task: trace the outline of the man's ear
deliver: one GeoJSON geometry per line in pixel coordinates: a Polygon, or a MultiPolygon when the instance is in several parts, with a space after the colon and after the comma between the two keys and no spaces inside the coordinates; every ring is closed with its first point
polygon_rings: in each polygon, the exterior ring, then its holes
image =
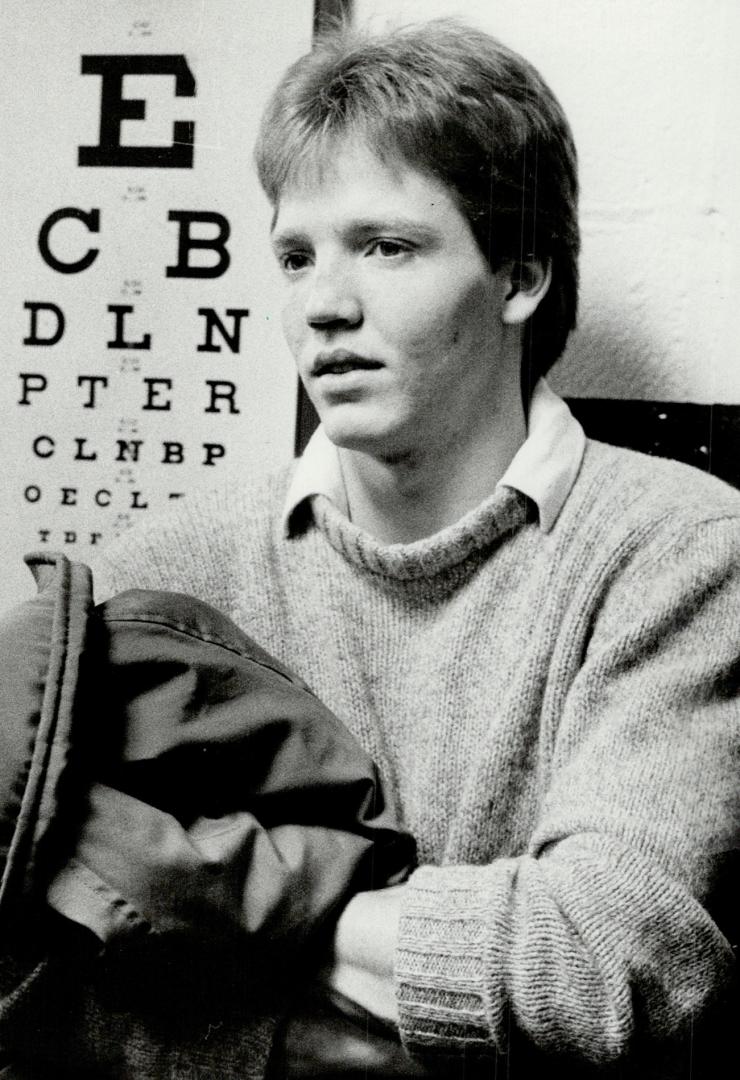
{"type": "Polygon", "coordinates": [[[509,285],[502,308],[502,321],[509,325],[523,324],[533,313],[545,295],[551,283],[551,268],[549,260],[544,264],[538,260],[513,261],[507,278],[509,285]]]}

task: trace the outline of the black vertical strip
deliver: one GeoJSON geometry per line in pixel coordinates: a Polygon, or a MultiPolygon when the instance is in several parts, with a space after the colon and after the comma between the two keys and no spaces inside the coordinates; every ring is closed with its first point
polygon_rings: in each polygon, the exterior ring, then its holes
{"type": "Polygon", "coordinates": [[[296,423],[294,446],[294,456],[299,456],[303,451],[318,424],[318,416],[308,396],[302,383],[299,378],[297,388],[296,423]]]}
{"type": "MultiPolygon", "coordinates": [[[[294,451],[296,456],[301,454],[318,423],[318,417],[299,379],[297,391],[294,451]]],[[[352,17],[353,0],[314,0],[313,33],[315,37],[343,20],[348,20],[352,17]]]]}

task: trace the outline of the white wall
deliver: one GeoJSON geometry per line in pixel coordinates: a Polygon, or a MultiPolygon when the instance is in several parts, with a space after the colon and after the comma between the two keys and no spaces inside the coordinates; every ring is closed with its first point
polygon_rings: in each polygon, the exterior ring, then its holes
{"type": "Polygon", "coordinates": [[[580,325],[554,380],[560,390],[573,395],[740,404],[740,54],[740,3],[735,0],[462,0],[355,0],[356,20],[381,25],[455,14],[488,30],[533,61],[561,100],[573,127],[581,163],[583,251],[580,325]]]}

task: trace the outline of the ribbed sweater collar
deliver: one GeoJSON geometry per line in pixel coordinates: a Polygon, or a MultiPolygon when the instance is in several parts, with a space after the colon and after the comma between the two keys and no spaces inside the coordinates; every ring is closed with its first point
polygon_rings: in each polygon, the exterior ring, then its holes
{"type": "Polygon", "coordinates": [[[433,535],[411,543],[383,544],[351,522],[326,496],[318,495],[312,499],[314,521],[334,549],[358,569],[390,579],[405,581],[435,578],[452,571],[490,549],[528,521],[536,521],[536,509],[522,493],[510,488],[498,488],[492,496],[458,521],[433,535]]]}

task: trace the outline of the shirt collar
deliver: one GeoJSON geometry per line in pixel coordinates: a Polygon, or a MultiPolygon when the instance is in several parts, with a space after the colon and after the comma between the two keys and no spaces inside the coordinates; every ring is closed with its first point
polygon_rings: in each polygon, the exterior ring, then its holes
{"type": "MultiPolygon", "coordinates": [[[[585,436],[582,428],[565,403],[549,386],[543,378],[535,385],[529,409],[527,437],[496,486],[511,487],[528,496],[538,508],[540,528],[546,533],[551,530],[571,490],[579,470],[585,447],[585,436]]],[[[346,516],[349,510],[338,451],[319,424],[298,461],[285,500],[282,521],[285,535],[292,535],[295,511],[305,501],[316,495],[324,495],[346,516]]]]}
{"type": "Polygon", "coordinates": [[[528,420],[528,436],[517,452],[497,485],[514,488],[529,497],[538,507],[540,527],[547,533],[552,529],[570,493],[581,465],[586,441],[583,429],[566,404],[549,386],[542,377],[535,386],[531,399],[528,420]]]}

